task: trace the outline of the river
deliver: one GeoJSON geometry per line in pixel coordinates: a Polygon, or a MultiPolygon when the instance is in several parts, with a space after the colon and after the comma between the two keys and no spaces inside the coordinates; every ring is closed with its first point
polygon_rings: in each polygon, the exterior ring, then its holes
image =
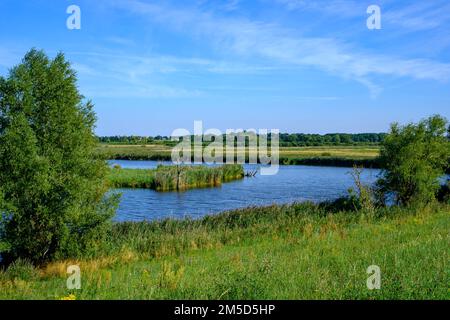
{"type": "MultiPolygon", "coordinates": [[[[198,218],[208,214],[215,214],[227,210],[247,207],[289,203],[301,201],[312,201],[316,202],[335,199],[346,194],[348,189],[354,186],[353,180],[350,174],[352,168],[303,166],[281,166],[278,174],[271,176],[263,176],[258,174],[254,177],[226,183],[219,187],[214,188],[196,189],[179,192],[157,192],[153,190],[141,189],[117,189],[112,192],[120,192],[122,195],[115,221],[131,221],[154,220],[168,218],[180,218],[187,217],[198,218]]],[[[111,165],[118,164],[123,168],[136,168],[143,169],[154,168],[161,162],[150,161],[110,160],[111,165]]],[[[365,169],[361,177],[365,183],[374,183],[380,171],[373,169],[365,169]]],[[[257,169],[256,165],[244,165],[245,170],[249,171],[257,169]]]]}

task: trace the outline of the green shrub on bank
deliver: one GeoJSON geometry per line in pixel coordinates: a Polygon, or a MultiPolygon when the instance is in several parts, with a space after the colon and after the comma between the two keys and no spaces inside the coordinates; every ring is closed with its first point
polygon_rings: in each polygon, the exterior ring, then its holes
{"type": "Polygon", "coordinates": [[[344,211],[338,206],[332,210],[313,203],[240,209],[198,219],[168,220],[163,221],[114,223],[101,248],[79,260],[57,261],[40,267],[37,278],[33,267],[21,262],[0,274],[0,299],[60,299],[73,294],[77,300],[94,299],[446,299],[448,295],[448,275],[446,255],[449,224],[449,206],[436,204],[419,210],[401,207],[377,208],[371,216],[354,210],[344,211]],[[82,288],[74,293],[66,288],[67,266],[78,264],[82,271],[82,288]],[[380,266],[382,273],[382,290],[367,290],[367,267],[374,264],[380,266]]]}
{"type": "Polygon", "coordinates": [[[356,210],[352,204],[335,201],[317,204],[311,203],[296,203],[288,205],[275,205],[263,207],[254,207],[224,212],[217,215],[209,215],[199,219],[168,219],[159,221],[127,222],[115,223],[101,250],[97,251],[96,256],[113,256],[119,254],[125,247],[136,255],[148,258],[158,258],[166,256],[181,255],[190,250],[204,250],[242,243],[250,239],[278,237],[293,233],[299,236],[314,234],[318,235],[327,230],[338,230],[346,226],[362,224],[369,225],[378,221],[417,214],[426,214],[427,212],[448,211],[448,206],[436,204],[425,208],[409,208],[393,207],[377,208],[370,214],[356,210]]]}
{"type": "Polygon", "coordinates": [[[95,160],[93,155],[97,142],[93,132],[96,119],[91,102],[85,103],[77,88],[76,74],[62,54],[58,54],[52,61],[41,51],[31,50],[25,57],[20,65],[12,68],[7,78],[0,77],[0,242],[4,261],[12,261],[20,258],[35,262],[42,262],[58,258],[81,255],[94,248],[104,236],[115,210],[116,201],[115,197],[105,198],[107,187],[105,181],[107,167],[104,161],[95,160]]]}
{"type": "Polygon", "coordinates": [[[4,278],[11,280],[20,279],[18,280],[29,281],[36,280],[39,276],[38,270],[30,261],[19,258],[9,265],[6,272],[4,274],[4,278]]]}
{"type": "Polygon", "coordinates": [[[392,196],[397,205],[425,204],[434,201],[440,187],[439,180],[449,168],[450,150],[450,143],[447,136],[447,129],[448,121],[440,116],[433,116],[416,124],[411,123],[404,126],[394,123],[391,127],[390,133],[386,137],[382,144],[380,161],[383,169],[382,176],[377,183],[379,192],[383,197],[392,196]]]}

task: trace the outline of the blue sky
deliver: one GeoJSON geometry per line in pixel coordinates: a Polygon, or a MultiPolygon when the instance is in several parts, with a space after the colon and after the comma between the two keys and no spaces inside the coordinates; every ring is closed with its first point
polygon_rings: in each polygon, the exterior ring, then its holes
{"type": "Polygon", "coordinates": [[[330,132],[379,132],[388,130],[389,123],[415,121],[437,112],[450,119],[450,2],[443,0],[424,1],[362,0],[214,0],[171,1],[123,0],[1,0],[0,7],[0,74],[5,76],[9,68],[19,62],[24,53],[32,47],[43,49],[51,56],[63,51],[78,72],[80,91],[95,103],[98,117],[97,131],[98,135],[168,135],[176,128],[193,129],[193,120],[203,120],[205,128],[256,128],[279,129],[283,132],[325,133],[330,132]],[[373,4],[381,6],[382,30],[369,30],[366,25],[367,7],[373,4]],[[73,3],[81,8],[81,30],[67,30],[67,7],[73,3]]]}

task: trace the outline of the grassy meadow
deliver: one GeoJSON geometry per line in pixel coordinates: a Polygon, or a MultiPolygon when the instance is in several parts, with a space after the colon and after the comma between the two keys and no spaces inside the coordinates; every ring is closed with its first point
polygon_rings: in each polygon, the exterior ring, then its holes
{"type": "Polygon", "coordinates": [[[384,208],[368,213],[349,211],[334,211],[332,206],[305,203],[284,206],[244,209],[206,217],[200,220],[169,220],[157,222],[119,223],[114,225],[108,239],[81,260],[59,261],[35,268],[24,262],[17,262],[6,271],[0,273],[0,299],[450,299],[449,282],[450,206],[442,204],[423,209],[384,208]],[[66,285],[66,267],[75,264],[81,267],[82,290],[67,290],[66,285]],[[367,290],[367,267],[374,264],[381,268],[381,290],[367,290]]]}
{"type": "MultiPolygon", "coordinates": [[[[0,299],[61,299],[65,300],[138,299],[450,299],[449,283],[450,275],[450,181],[439,188],[439,181],[449,169],[450,149],[449,122],[443,116],[433,115],[416,123],[392,124],[388,134],[338,134],[318,135],[284,134],[281,141],[286,146],[334,144],[328,147],[281,147],[280,164],[379,167],[382,163],[384,171],[374,187],[364,185],[359,167],[352,171],[355,186],[346,197],[323,203],[299,203],[239,209],[197,219],[121,222],[113,220],[119,204],[118,195],[109,193],[111,188],[147,188],[163,191],[215,186],[253,173],[245,173],[242,165],[206,166],[160,166],[152,170],[135,170],[109,167],[104,159],[170,160],[173,143],[165,137],[106,137],[103,141],[94,135],[97,117],[93,103],[80,92],[76,71],[61,51],[52,59],[43,50],[31,49],[17,66],[10,68],[7,77],[0,77],[0,299]],[[381,269],[381,289],[372,291],[367,288],[368,268],[374,265],[381,269]],[[76,265],[81,270],[81,289],[68,289],[68,267],[76,265]],[[102,141],[138,143],[140,138],[155,144],[131,145],[98,144],[102,141]]],[[[331,181],[318,179],[311,187],[323,192],[331,181]]],[[[241,148],[236,151],[250,158],[256,150],[241,148]]],[[[248,192],[247,197],[259,197],[255,192],[248,192]]],[[[289,181],[289,188],[297,188],[295,182],[289,181]]],[[[175,201],[192,201],[179,196],[175,201]]],[[[265,190],[269,195],[277,185],[265,190]]],[[[151,205],[136,201],[136,206],[151,205]]]]}
{"type": "Polygon", "coordinates": [[[112,188],[145,188],[160,191],[184,190],[196,188],[220,186],[224,182],[240,179],[244,178],[244,171],[242,165],[225,165],[216,167],[198,166],[164,166],[160,165],[155,169],[124,169],[116,167],[111,169],[108,178],[109,183],[112,188]]]}
{"type": "MultiPolygon", "coordinates": [[[[354,161],[374,161],[379,155],[380,148],[377,146],[321,146],[317,147],[280,147],[280,164],[299,164],[303,161],[306,164],[316,164],[320,165],[321,161],[325,163],[334,160],[337,164],[340,159],[342,163],[348,163],[347,166],[352,166],[354,161]]],[[[100,144],[96,149],[96,154],[105,159],[138,160],[170,160],[172,147],[163,145],[126,145],[100,144]]],[[[250,148],[242,149],[237,148],[236,153],[241,153],[246,152],[246,154],[257,151],[250,148]]]]}
{"type": "Polygon", "coordinates": [[[103,144],[99,144],[96,149],[96,154],[105,159],[117,159],[130,160],[167,160],[171,159],[171,153],[172,147],[168,146],[160,145],[125,145],[103,144]]]}

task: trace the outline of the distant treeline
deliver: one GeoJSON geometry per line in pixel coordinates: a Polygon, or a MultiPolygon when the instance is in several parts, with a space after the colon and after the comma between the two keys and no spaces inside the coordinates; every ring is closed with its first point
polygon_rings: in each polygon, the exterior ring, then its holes
{"type": "Polygon", "coordinates": [[[380,144],[384,139],[387,133],[365,133],[353,134],[337,133],[320,135],[320,134],[285,134],[280,134],[280,145],[288,147],[291,146],[310,146],[333,145],[350,145],[365,144],[363,145],[371,144],[375,145],[380,144]]]}
{"type": "MultiPolygon", "coordinates": [[[[384,139],[387,133],[362,133],[356,134],[336,133],[320,135],[321,134],[309,134],[293,133],[295,134],[282,133],[280,136],[280,146],[285,147],[319,146],[335,145],[379,145],[384,139]]],[[[142,144],[159,144],[169,146],[173,146],[178,143],[175,141],[171,141],[170,137],[164,136],[157,136],[153,137],[149,136],[104,136],[98,138],[101,143],[138,145],[142,144]]],[[[225,141],[225,135],[223,137],[225,141]]]]}

